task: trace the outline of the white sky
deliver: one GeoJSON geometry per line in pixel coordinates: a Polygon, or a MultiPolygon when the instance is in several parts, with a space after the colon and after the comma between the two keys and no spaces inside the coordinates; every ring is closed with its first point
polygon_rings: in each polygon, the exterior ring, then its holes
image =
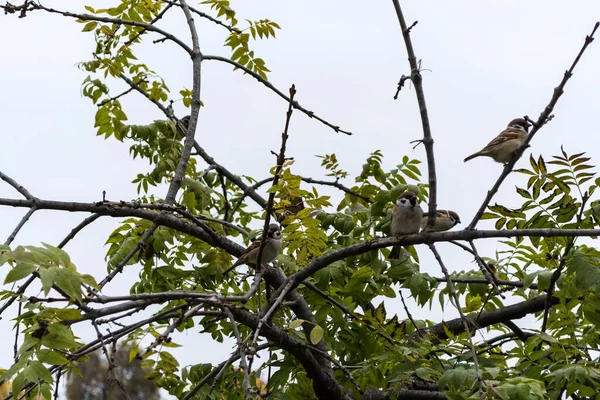
{"type": "MultiPolygon", "coordinates": [[[[466,226],[503,167],[489,159],[479,158],[463,164],[463,158],[484,146],[514,118],[527,114],[536,120],[600,14],[598,1],[565,2],[554,0],[464,1],[402,2],[407,22],[420,21],[411,33],[417,57],[423,59],[424,86],[435,143],[438,183],[438,207],[456,210],[466,226]]],[[[336,132],[296,111],[292,119],[287,155],[296,158],[295,173],[316,178],[325,176],[316,155],[336,153],[342,167],[352,174],[360,173],[362,163],[373,150],[383,149],[386,169],[398,164],[404,154],[425,161],[423,146],[413,150],[409,142],[423,136],[413,87],[404,87],[397,102],[392,99],[400,75],[409,73],[404,45],[391,1],[364,2],[335,0],[271,1],[232,1],[239,20],[269,18],[282,26],[275,39],[253,43],[252,48],[268,63],[270,81],[284,92],[295,82],[298,102],[327,120],[355,134],[349,137],[336,132]]],[[[4,146],[0,149],[0,169],[40,198],[89,202],[100,200],[104,189],[109,200],[128,200],[137,196],[131,180],[149,167],[129,158],[128,145],[96,137],[93,126],[95,107],[79,93],[86,74],[74,67],[77,62],[90,60],[94,46],[93,33],[80,33],[82,25],[61,16],[35,12],[20,20],[16,15],[0,15],[0,124],[4,146]]],[[[202,99],[206,106],[201,112],[196,139],[215,159],[235,173],[265,178],[274,161],[269,151],[278,149],[287,104],[252,78],[212,60],[203,64],[202,99]]],[[[555,110],[556,118],[539,133],[517,167],[527,166],[530,152],[550,158],[563,144],[568,154],[585,151],[596,161],[600,158],[600,140],[597,133],[600,43],[591,44],[555,110]]],[[[191,61],[174,43],[153,44],[150,39],[135,52],[139,59],[165,78],[175,99],[180,88],[191,88],[191,61]]],[[[102,278],[106,273],[104,241],[118,222],[105,217],[82,232],[66,248],[80,271],[102,278]]],[[[39,245],[42,241],[55,245],[87,215],[38,210],[13,243],[39,245]]],[[[174,339],[188,347],[174,352],[182,365],[223,361],[231,349],[230,344],[219,345],[191,331],[174,339]]],[[[229,49],[223,47],[227,31],[196,17],[203,53],[230,56],[229,49]]],[[[145,124],[164,117],[159,110],[135,93],[123,102],[131,124],[145,124]]],[[[438,245],[451,272],[475,268],[470,256],[448,245],[438,245]]],[[[510,176],[494,200],[511,208],[522,204],[513,187],[526,181],[519,176],[510,176]]],[[[6,239],[26,210],[1,207],[0,241],[6,239]]],[[[189,41],[188,28],[180,11],[174,10],[158,25],[189,41]]],[[[107,287],[106,294],[126,293],[138,270],[134,266],[107,287]]],[[[418,249],[422,259],[421,270],[440,277],[439,268],[423,247],[418,249]]],[[[83,13],[83,4],[45,0],[44,5],[83,13]]],[[[12,361],[12,338],[11,345],[0,347],[0,366],[7,368],[12,361]]],[[[489,240],[478,245],[484,256],[494,257],[495,241],[489,240]]],[[[0,197],[21,198],[8,184],[0,184],[0,197]]],[[[388,301],[388,315],[396,312],[405,317],[398,299],[388,301]]],[[[12,334],[8,313],[0,323],[7,341],[12,334]]],[[[78,329],[84,341],[95,337],[93,329],[78,329]]],[[[439,321],[443,315],[436,306],[428,318],[439,321]]],[[[112,95],[119,94],[124,85],[112,81],[112,95]]],[[[457,313],[448,306],[442,318],[454,318],[457,313]]],[[[111,2],[86,1],[96,9],[111,2]]],[[[339,200],[339,192],[318,188],[339,200]]],[[[186,115],[180,101],[176,107],[179,116],[186,115]]],[[[493,228],[492,224],[481,221],[479,228],[493,228]]],[[[190,3],[209,13],[208,7],[190,3]]],[[[156,191],[160,198],[167,191],[156,191]]]]}

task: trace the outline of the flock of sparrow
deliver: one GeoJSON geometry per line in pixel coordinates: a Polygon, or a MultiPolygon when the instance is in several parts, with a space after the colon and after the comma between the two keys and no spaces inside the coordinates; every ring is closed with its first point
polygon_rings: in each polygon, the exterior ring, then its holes
{"type": "MultiPolygon", "coordinates": [[[[487,156],[500,163],[508,163],[522,145],[527,137],[530,125],[524,118],[518,118],[511,121],[506,128],[483,149],[465,158],[465,162],[480,156],[487,156]]],[[[392,212],[391,235],[398,236],[417,233],[426,227],[428,220],[428,213],[424,213],[418,202],[416,194],[410,191],[406,191],[398,197],[392,212]]],[[[282,244],[282,236],[279,224],[270,224],[261,256],[260,264],[270,263],[275,260],[280,251],[282,244]]],[[[449,210],[437,210],[433,232],[447,231],[461,222],[457,213],[449,210]]],[[[261,245],[261,237],[249,245],[228,271],[240,265],[249,264],[256,265],[259,249],[261,245]]],[[[388,258],[393,259],[399,258],[401,245],[394,245],[388,258]]]]}

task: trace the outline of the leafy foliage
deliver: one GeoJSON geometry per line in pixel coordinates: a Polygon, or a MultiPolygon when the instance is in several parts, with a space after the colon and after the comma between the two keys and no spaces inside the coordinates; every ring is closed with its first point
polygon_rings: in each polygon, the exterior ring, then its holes
{"type": "MultiPolygon", "coordinates": [[[[371,387],[389,391],[433,385],[451,399],[478,398],[480,384],[489,399],[553,399],[571,395],[592,398],[600,385],[600,367],[596,353],[600,343],[600,251],[575,237],[545,236],[503,240],[497,254],[482,257],[501,283],[504,292],[527,301],[550,291],[555,296],[544,312],[535,312],[544,329],[518,329],[511,319],[485,327],[486,338],[476,346],[479,376],[467,334],[427,319],[425,315],[390,315],[385,306],[406,288],[420,308],[433,307],[434,300],[444,309],[451,292],[446,280],[423,273],[415,247],[407,246],[398,260],[388,260],[389,248],[371,250],[333,262],[315,273],[296,289],[310,316],[298,316],[298,300],[287,303],[267,318],[263,293],[271,295],[267,286],[242,268],[230,275],[224,274],[233,262],[232,252],[186,232],[157,223],[166,213],[209,233],[230,238],[246,245],[261,234],[266,215],[241,186],[274,195],[273,216],[283,227],[284,249],[276,261],[288,278],[317,258],[340,249],[390,235],[392,206],[399,195],[410,189],[426,204],[429,187],[421,181],[420,161],[404,156],[397,166],[385,171],[381,150],[371,152],[358,174],[347,171],[334,153],[318,157],[332,187],[353,180],[338,203],[322,193],[321,182],[302,179],[291,159],[282,166],[277,184],[261,187],[273,181],[276,166],[263,181],[241,176],[242,186],[206,157],[194,155],[187,164],[175,205],[167,204],[154,192],[173,180],[183,152],[181,127],[176,126],[171,103],[180,100],[186,109],[192,105],[192,90],[178,87],[176,100],[164,80],[135,57],[133,48],[154,31],[149,26],[171,2],[122,0],[117,6],[104,9],[84,8],[93,15],[78,15],[84,31],[94,35],[96,46],[92,60],[80,64],[80,68],[92,74],[83,81],[82,93],[98,107],[95,118],[97,135],[127,143],[131,157],[149,162],[133,179],[139,197],[127,203],[133,209],[152,210],[149,218],[125,217],[107,239],[107,273],[135,264],[141,265],[139,276],[130,288],[136,312],[151,305],[158,306],[147,320],[124,327],[108,340],[123,339],[132,346],[127,362],[140,359],[153,383],[179,399],[197,389],[194,398],[239,399],[245,374],[226,365],[216,374],[212,365],[201,363],[182,367],[170,350],[179,346],[169,334],[174,331],[201,334],[217,342],[251,337],[253,332],[247,323],[232,323],[231,310],[244,310],[297,342],[296,350],[335,360],[334,377],[347,393],[356,394],[371,387]],[[165,110],[168,118],[131,126],[119,98],[135,90],[165,110]],[[131,88],[115,96],[110,93],[109,78],[123,79],[131,88]],[[226,300],[252,291],[253,295],[233,307],[226,300]],[[206,302],[191,315],[186,314],[199,296],[206,302]],[[155,341],[143,351],[137,347],[145,337],[155,341]],[[430,335],[427,330],[441,325],[441,333],[430,335]],[[169,297],[176,292],[189,297],[169,297]]],[[[47,298],[52,290],[62,296],[62,307],[52,307],[53,299],[28,296],[15,287],[1,291],[2,300],[18,299],[24,311],[14,320],[23,337],[13,365],[0,376],[0,380],[11,379],[16,395],[29,386],[49,399],[53,366],[62,366],[75,375],[83,372],[82,356],[88,348],[73,334],[72,325],[90,319],[99,323],[90,305],[99,287],[94,277],[79,273],[64,251],[46,244],[39,246],[0,247],[0,264],[8,271],[4,284],[20,283],[33,276],[41,282],[41,292],[47,298]]],[[[494,221],[495,229],[585,229],[599,226],[600,201],[593,198],[600,183],[585,153],[570,155],[562,151],[550,161],[530,156],[530,168],[515,170],[525,181],[516,188],[523,204],[491,205],[482,218],[494,221]]],[[[315,398],[312,375],[289,348],[271,352],[252,374],[252,394],[275,398],[315,398]],[[256,379],[273,368],[266,386],[256,379]]],[[[267,19],[249,20],[242,30],[236,12],[227,0],[206,0],[201,5],[217,15],[208,19],[228,29],[225,45],[232,50],[231,59],[266,80],[269,69],[250,47],[251,40],[274,38],[279,25],[267,19]]],[[[492,289],[480,271],[458,271],[451,275],[464,312],[473,320],[482,312],[506,309],[505,299],[492,289]]],[[[126,308],[111,320],[100,321],[123,327],[117,320],[130,316],[126,308]]],[[[247,363],[256,357],[254,343],[244,347],[247,363]]]]}

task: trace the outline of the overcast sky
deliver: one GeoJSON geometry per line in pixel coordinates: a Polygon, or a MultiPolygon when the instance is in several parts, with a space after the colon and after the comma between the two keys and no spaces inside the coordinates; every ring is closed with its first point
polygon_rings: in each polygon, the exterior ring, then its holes
{"type": "MultiPolygon", "coordinates": [[[[424,86],[435,143],[438,184],[438,207],[456,210],[466,226],[503,168],[486,157],[463,163],[464,157],[482,148],[514,118],[527,114],[536,120],[600,15],[600,3],[592,0],[573,2],[551,0],[457,1],[402,2],[407,22],[420,21],[412,31],[415,52],[422,61],[424,86]]],[[[423,146],[413,150],[409,142],[422,137],[421,123],[413,87],[406,86],[396,101],[392,100],[399,77],[410,72],[398,22],[391,1],[305,0],[285,1],[231,1],[240,21],[268,18],[280,24],[277,38],[250,44],[267,63],[270,81],[285,93],[292,83],[296,84],[298,102],[321,117],[355,134],[349,138],[296,111],[292,119],[287,155],[295,158],[294,173],[321,179],[325,176],[316,155],[336,153],[342,167],[355,176],[370,153],[381,148],[387,170],[401,161],[403,155],[425,160],[423,146]]],[[[129,200],[137,196],[133,180],[137,173],[148,171],[147,164],[130,159],[127,145],[95,136],[93,125],[96,107],[81,95],[81,81],[88,75],[75,67],[77,62],[90,60],[95,46],[92,33],[80,33],[83,26],[70,19],[37,11],[20,20],[16,15],[0,15],[0,128],[2,143],[0,169],[42,199],[99,202],[105,189],[109,200],[129,200]]],[[[278,149],[287,103],[253,79],[213,60],[203,64],[201,97],[206,107],[201,111],[196,139],[216,160],[234,172],[264,179],[275,161],[269,151],[278,149]]],[[[518,167],[527,166],[529,154],[549,156],[559,153],[561,144],[569,154],[585,151],[598,163],[600,148],[597,119],[600,84],[600,44],[594,43],[583,57],[555,110],[556,118],[537,135],[518,167]]],[[[182,88],[191,88],[191,60],[173,43],[152,44],[149,36],[135,54],[165,79],[175,99],[182,88]]],[[[106,272],[104,241],[118,223],[106,216],[82,232],[66,248],[79,271],[102,278],[106,272]]],[[[37,211],[18,236],[14,244],[58,244],[87,214],[37,211]]],[[[192,331],[174,338],[189,347],[175,352],[182,365],[221,361],[228,356],[232,344],[218,345],[192,331]]],[[[230,56],[229,48],[222,47],[228,31],[196,17],[203,54],[230,56]]],[[[132,94],[122,101],[131,124],[146,124],[165,117],[140,95],[132,94]]],[[[439,247],[451,272],[476,268],[470,256],[442,243],[439,247]]],[[[522,203],[513,187],[526,184],[521,176],[511,175],[493,201],[517,208],[522,203]]],[[[172,10],[159,26],[190,42],[188,28],[180,10],[172,10]]],[[[27,210],[2,207],[0,211],[0,238],[6,238],[27,210]]],[[[125,274],[107,286],[105,294],[127,293],[139,270],[130,266],[125,274]]],[[[421,270],[439,277],[439,268],[423,248],[417,248],[422,257],[421,270]]],[[[83,13],[83,2],[45,1],[44,5],[83,13]]],[[[0,367],[9,368],[12,358],[12,346],[0,346],[0,367]]],[[[484,256],[494,257],[497,242],[490,240],[478,244],[484,256]]],[[[0,197],[21,198],[8,184],[0,184],[0,197]]],[[[405,318],[396,298],[388,302],[388,315],[394,312],[405,318]]],[[[77,328],[83,340],[94,339],[94,330],[77,328]]],[[[6,315],[0,324],[6,339],[12,326],[6,315]]],[[[111,80],[111,95],[119,94],[124,85],[111,80]]],[[[117,3],[91,0],[84,2],[96,8],[117,3]]],[[[443,315],[437,306],[428,317],[439,322],[443,315]]],[[[442,317],[449,320],[457,314],[448,306],[442,317]]],[[[180,101],[175,107],[179,117],[186,114],[180,101]]],[[[318,188],[340,200],[339,192],[318,188]]],[[[493,228],[492,224],[481,221],[479,228],[493,228]]],[[[193,5],[210,13],[208,6],[193,5]]],[[[155,193],[163,198],[165,190],[155,193]]],[[[0,278],[8,271],[5,265],[0,278]]]]}

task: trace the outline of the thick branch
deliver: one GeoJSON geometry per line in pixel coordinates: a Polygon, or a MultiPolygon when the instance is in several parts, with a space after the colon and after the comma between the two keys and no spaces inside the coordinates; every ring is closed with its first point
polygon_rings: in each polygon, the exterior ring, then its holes
{"type": "MultiPolygon", "coordinates": [[[[268,322],[262,325],[259,333],[270,341],[276,343],[283,349],[293,355],[303,366],[308,376],[313,382],[313,388],[318,398],[323,399],[348,399],[344,396],[342,387],[337,383],[332,374],[324,369],[319,363],[315,357],[302,343],[295,340],[285,331],[277,326],[268,322]]],[[[238,322],[255,329],[259,326],[260,322],[259,317],[242,309],[236,308],[231,308],[230,311],[238,322]]]]}
{"type": "MultiPolygon", "coordinates": [[[[495,324],[504,323],[525,317],[527,315],[538,312],[543,311],[545,306],[547,295],[541,295],[513,305],[506,306],[502,308],[494,310],[482,312],[477,316],[467,318],[471,329],[476,330],[485,328],[495,324]]],[[[424,329],[425,332],[438,340],[443,340],[448,339],[447,332],[457,335],[465,332],[465,327],[461,318],[457,318],[452,320],[439,323],[431,327],[424,329]]],[[[550,302],[553,305],[560,303],[558,298],[552,297],[550,302]]]]}

